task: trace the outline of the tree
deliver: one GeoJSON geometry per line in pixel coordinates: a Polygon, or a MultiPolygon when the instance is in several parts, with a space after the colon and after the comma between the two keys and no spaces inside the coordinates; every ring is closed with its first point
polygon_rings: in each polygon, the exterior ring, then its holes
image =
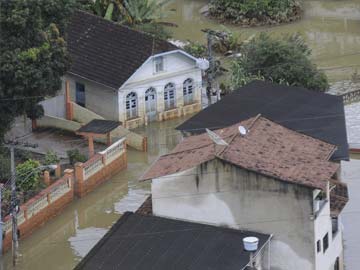
{"type": "Polygon", "coordinates": [[[16,166],[17,186],[18,189],[24,192],[28,192],[37,188],[39,184],[40,176],[40,172],[37,168],[40,166],[40,162],[30,159],[16,166]]]}
{"type": "Polygon", "coordinates": [[[10,127],[15,117],[27,113],[28,116],[35,117],[39,112],[39,108],[35,105],[46,96],[54,95],[61,86],[61,78],[69,68],[70,61],[66,51],[65,42],[63,36],[67,21],[75,5],[75,0],[4,0],[1,5],[0,14],[0,25],[1,29],[0,46],[1,67],[0,68],[0,141],[2,141],[5,133],[10,127]]]}
{"type": "Polygon", "coordinates": [[[294,86],[302,86],[309,89],[319,91],[325,91],[329,86],[326,74],[317,69],[316,65],[310,61],[311,51],[302,38],[298,35],[284,36],[281,38],[274,38],[265,33],[261,33],[258,37],[256,37],[246,44],[242,46],[241,53],[243,55],[233,62],[232,67],[232,87],[236,88],[254,79],[260,79],[269,80],[277,83],[286,84],[294,86]]]}

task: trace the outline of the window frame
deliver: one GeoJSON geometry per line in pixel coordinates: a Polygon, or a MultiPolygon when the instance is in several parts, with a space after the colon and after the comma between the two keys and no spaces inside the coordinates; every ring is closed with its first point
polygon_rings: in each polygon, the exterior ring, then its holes
{"type": "Polygon", "coordinates": [[[194,91],[195,93],[194,80],[191,78],[187,78],[183,83],[183,93],[184,105],[192,104],[194,101],[194,91]]]}
{"type": "Polygon", "coordinates": [[[324,254],[326,251],[329,247],[329,233],[326,233],[323,238],[322,240],[323,252],[324,254]]]}
{"type": "Polygon", "coordinates": [[[164,87],[164,109],[165,111],[170,110],[176,108],[176,84],[171,82],[168,82],[164,87]],[[173,99],[171,99],[171,93],[168,92],[173,91],[173,99]],[[172,88],[168,89],[167,90],[168,86],[172,86],[172,88]],[[173,100],[173,106],[171,101],[171,100],[173,100]]]}
{"type": "Polygon", "coordinates": [[[322,252],[321,251],[321,240],[319,240],[316,242],[317,252],[318,253],[322,252]]]}
{"type": "Polygon", "coordinates": [[[80,106],[85,107],[86,103],[86,93],[85,95],[86,91],[85,85],[84,83],[76,82],[75,83],[75,103],[79,105],[80,106]],[[79,102],[78,97],[78,93],[81,92],[82,92],[83,98],[83,102],[79,102]]]}
{"type": "Polygon", "coordinates": [[[155,75],[157,73],[164,72],[165,70],[165,61],[163,56],[155,56],[154,59],[154,71],[155,75]]]}
{"type": "Polygon", "coordinates": [[[132,91],[128,93],[125,98],[126,120],[127,119],[133,119],[138,117],[138,96],[136,92],[134,91],[132,91]],[[131,96],[132,94],[132,98],[131,96]]]}

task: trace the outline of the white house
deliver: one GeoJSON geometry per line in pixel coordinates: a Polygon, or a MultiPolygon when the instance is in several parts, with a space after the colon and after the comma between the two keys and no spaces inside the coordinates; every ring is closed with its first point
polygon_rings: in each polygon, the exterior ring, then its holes
{"type": "Polygon", "coordinates": [[[200,68],[202,62],[168,42],[157,39],[148,34],[133,30],[102,18],[82,11],[77,11],[73,14],[67,29],[67,46],[72,62],[70,70],[64,79],[70,82],[70,93],[72,100],[107,119],[123,122],[125,127],[134,128],[150,121],[160,121],[199,111],[201,106],[202,72],[200,68]]]}
{"type": "Polygon", "coordinates": [[[339,163],[328,161],[336,149],[335,146],[283,127],[265,118],[258,116],[229,127],[216,131],[217,136],[227,143],[217,144],[206,134],[187,137],[170,153],[159,158],[143,176],[142,180],[152,179],[152,210],[154,215],[191,221],[273,234],[271,245],[271,270],[299,269],[304,270],[334,270],[343,269],[343,256],[342,229],[339,215],[348,200],[347,186],[337,179],[339,163]]]}

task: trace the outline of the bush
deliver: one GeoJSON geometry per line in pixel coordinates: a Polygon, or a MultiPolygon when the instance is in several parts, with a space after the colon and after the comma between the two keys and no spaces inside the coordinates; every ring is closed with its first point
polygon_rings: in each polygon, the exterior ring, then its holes
{"type": "Polygon", "coordinates": [[[84,155],[80,153],[78,149],[72,149],[74,150],[69,150],[66,152],[69,159],[70,164],[74,165],[75,163],[80,162],[85,162],[87,159],[88,158],[84,155]]]}
{"type": "Polygon", "coordinates": [[[233,23],[237,23],[253,25],[266,24],[272,24],[293,21],[291,20],[299,19],[301,14],[301,7],[297,0],[211,0],[209,6],[210,15],[220,19],[229,21],[233,23]]]}
{"type": "Polygon", "coordinates": [[[51,151],[47,151],[45,156],[44,165],[49,165],[58,164],[60,161],[60,159],[54,151],[50,150],[51,151]]]}
{"type": "Polygon", "coordinates": [[[310,60],[311,51],[299,35],[285,36],[279,39],[272,38],[269,34],[261,33],[259,36],[253,39],[248,43],[243,46],[241,51],[242,56],[233,62],[231,70],[232,72],[232,87],[235,88],[241,86],[254,79],[260,79],[272,81],[276,83],[292,85],[293,86],[300,86],[317,91],[325,91],[329,86],[327,78],[323,72],[318,70],[316,66],[310,60]]]}
{"type": "Polygon", "coordinates": [[[16,166],[16,183],[17,187],[20,191],[27,192],[35,189],[39,186],[40,172],[40,171],[36,169],[40,166],[40,162],[30,159],[16,166]]]}
{"type": "Polygon", "coordinates": [[[197,58],[205,58],[207,55],[207,48],[203,44],[196,42],[188,41],[188,44],[184,46],[184,50],[191,55],[197,58]]]}

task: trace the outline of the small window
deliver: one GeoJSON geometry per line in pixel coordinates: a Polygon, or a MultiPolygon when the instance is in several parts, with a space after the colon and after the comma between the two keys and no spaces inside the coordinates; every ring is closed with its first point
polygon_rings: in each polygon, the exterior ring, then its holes
{"type": "Polygon", "coordinates": [[[155,65],[155,73],[157,73],[163,71],[164,71],[164,60],[162,56],[157,56],[159,57],[155,57],[154,61],[155,65]]]}
{"type": "Polygon", "coordinates": [[[325,253],[328,248],[329,244],[328,232],[327,234],[326,232],[326,234],[323,238],[323,252],[325,253]]]}
{"type": "Polygon", "coordinates": [[[81,83],[76,82],[76,94],[75,99],[76,97],[76,103],[81,106],[85,107],[85,85],[81,83]]]}
{"type": "Polygon", "coordinates": [[[318,240],[317,243],[317,251],[318,253],[321,252],[321,240],[318,240]]]}
{"type": "Polygon", "coordinates": [[[332,232],[333,238],[338,231],[339,225],[338,217],[332,217],[332,232]]]}
{"type": "Polygon", "coordinates": [[[334,270],[340,270],[340,261],[339,257],[337,257],[334,265],[334,270]]]}

